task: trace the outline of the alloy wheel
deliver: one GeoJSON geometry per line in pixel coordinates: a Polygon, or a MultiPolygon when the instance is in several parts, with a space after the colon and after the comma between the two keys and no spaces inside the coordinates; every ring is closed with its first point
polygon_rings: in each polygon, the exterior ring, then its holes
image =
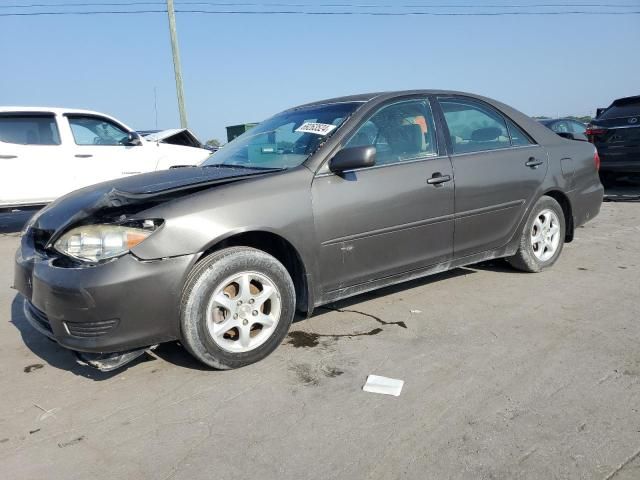
{"type": "Polygon", "coordinates": [[[281,310],[281,298],[280,293],[274,283],[265,275],[255,272],[242,272],[228,278],[219,284],[210,300],[207,311],[207,327],[212,340],[221,348],[229,352],[238,353],[251,351],[264,343],[273,333],[280,318],[281,310]]]}
{"type": "Polygon", "coordinates": [[[556,252],[560,243],[560,222],[556,213],[548,208],[539,213],[533,223],[531,230],[531,244],[535,257],[540,261],[545,262],[551,259],[556,252]]]}

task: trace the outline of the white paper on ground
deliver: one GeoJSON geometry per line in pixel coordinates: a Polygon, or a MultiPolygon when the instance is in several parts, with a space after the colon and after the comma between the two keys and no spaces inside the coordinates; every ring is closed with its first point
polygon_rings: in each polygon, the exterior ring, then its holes
{"type": "Polygon", "coordinates": [[[362,389],[367,392],[384,394],[396,396],[399,396],[405,381],[376,375],[369,375],[365,384],[362,389]]]}

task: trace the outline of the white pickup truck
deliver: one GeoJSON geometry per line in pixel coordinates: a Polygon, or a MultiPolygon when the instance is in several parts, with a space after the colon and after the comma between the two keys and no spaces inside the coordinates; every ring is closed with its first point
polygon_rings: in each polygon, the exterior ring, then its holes
{"type": "Polygon", "coordinates": [[[197,165],[210,156],[211,152],[205,149],[165,143],[146,139],[113,117],[93,111],[56,108],[24,107],[0,107],[0,208],[45,204],[73,190],[100,182],[124,176],[168,168],[177,165],[197,165]]]}

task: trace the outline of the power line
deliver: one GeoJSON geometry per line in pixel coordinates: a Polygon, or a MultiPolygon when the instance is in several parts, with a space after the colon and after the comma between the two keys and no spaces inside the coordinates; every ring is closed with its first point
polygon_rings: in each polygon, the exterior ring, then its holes
{"type": "MultiPolygon", "coordinates": [[[[184,10],[176,9],[175,13],[188,14],[237,15],[295,15],[318,16],[389,16],[393,17],[408,16],[440,16],[461,17],[480,16],[485,17],[508,16],[561,16],[566,15],[575,16],[579,15],[586,16],[602,15],[606,16],[639,15],[640,11],[613,12],[609,11],[522,11],[500,12],[427,12],[423,11],[393,12],[347,11],[298,11],[294,10],[266,11],[236,11],[196,10],[184,10]]],[[[58,16],[74,16],[79,15],[83,16],[98,15],[129,15],[157,13],[167,14],[167,9],[161,10],[124,10],[94,11],[30,12],[0,13],[0,17],[58,16]]]]}
{"type": "MultiPolygon", "coordinates": [[[[186,0],[176,2],[176,5],[204,5],[222,7],[267,7],[271,8],[278,7],[319,8],[377,8],[381,9],[394,8],[477,8],[485,9],[502,8],[510,9],[517,8],[638,8],[640,4],[636,3],[615,4],[607,3],[539,3],[506,5],[502,4],[486,4],[482,5],[466,4],[367,4],[341,3],[312,4],[294,3],[226,2],[202,1],[193,1],[186,0]]],[[[165,5],[163,1],[136,1],[132,2],[111,2],[53,3],[41,3],[0,5],[0,8],[34,8],[39,7],[52,8],[56,7],[101,6],[122,6],[165,5]]]]}

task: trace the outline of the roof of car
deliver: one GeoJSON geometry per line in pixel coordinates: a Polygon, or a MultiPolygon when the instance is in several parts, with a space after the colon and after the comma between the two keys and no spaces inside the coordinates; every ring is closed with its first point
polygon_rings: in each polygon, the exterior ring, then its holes
{"type": "Polygon", "coordinates": [[[635,102],[640,101],[640,95],[636,95],[634,96],[622,97],[617,99],[612,102],[612,106],[618,104],[635,102]]]}
{"type": "Polygon", "coordinates": [[[535,119],[541,123],[551,123],[561,121],[571,121],[579,123],[585,123],[574,118],[564,117],[560,117],[562,118],[557,118],[549,119],[551,118],[543,119],[535,119]]]}
{"type": "Polygon", "coordinates": [[[481,96],[474,94],[465,92],[445,90],[425,89],[417,89],[415,90],[407,90],[389,91],[366,93],[337,97],[315,101],[297,106],[296,109],[329,104],[352,102],[367,102],[379,97],[387,99],[398,96],[413,95],[461,95],[478,98],[482,98],[481,96]]]}
{"type": "Polygon", "coordinates": [[[66,113],[73,113],[109,116],[100,112],[88,110],[72,108],[51,107],[41,106],[0,106],[0,112],[4,113],[8,112],[31,113],[40,113],[45,112],[60,115],[66,113]]]}

